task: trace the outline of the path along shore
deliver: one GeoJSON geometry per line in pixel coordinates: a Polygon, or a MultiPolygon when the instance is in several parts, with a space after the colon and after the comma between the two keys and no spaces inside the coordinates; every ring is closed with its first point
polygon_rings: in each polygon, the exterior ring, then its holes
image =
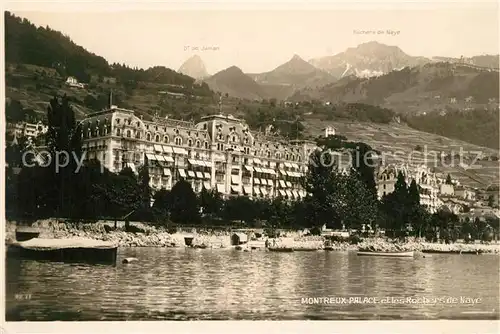
{"type": "MultiPolygon", "coordinates": [[[[231,249],[231,233],[222,231],[194,233],[184,232],[170,233],[162,228],[157,228],[143,224],[137,226],[144,232],[126,232],[121,228],[114,230],[109,224],[101,222],[93,223],[67,223],[51,219],[46,220],[40,220],[32,224],[32,227],[40,231],[39,238],[86,238],[113,242],[120,247],[186,247],[184,237],[189,236],[193,237],[192,246],[207,248],[222,248],[231,249]]],[[[336,251],[362,250],[369,249],[375,251],[415,251],[420,252],[424,251],[437,252],[474,252],[500,255],[500,244],[469,244],[457,243],[449,244],[433,243],[411,240],[407,242],[395,244],[379,238],[380,239],[367,239],[360,243],[355,245],[344,242],[332,243],[330,249],[336,251]]],[[[319,236],[301,236],[292,234],[288,237],[276,239],[275,246],[280,247],[289,247],[297,249],[323,249],[324,239],[319,236]]],[[[6,231],[6,244],[15,241],[15,231],[17,226],[15,222],[7,222],[6,231]]],[[[259,245],[263,245],[263,240],[260,241],[259,245]]],[[[275,244],[271,240],[270,245],[275,244]]]]}

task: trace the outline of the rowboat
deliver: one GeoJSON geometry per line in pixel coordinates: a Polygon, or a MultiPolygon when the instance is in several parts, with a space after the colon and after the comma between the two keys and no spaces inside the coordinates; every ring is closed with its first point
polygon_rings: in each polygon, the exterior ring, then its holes
{"type": "Polygon", "coordinates": [[[294,249],[293,248],[279,247],[272,247],[274,248],[269,248],[268,247],[269,251],[276,252],[294,252],[294,249]]]}
{"type": "Polygon", "coordinates": [[[413,251],[401,252],[384,252],[366,251],[358,251],[357,254],[359,256],[374,256],[393,257],[414,257],[414,253],[413,251]]]}
{"type": "Polygon", "coordinates": [[[300,248],[293,248],[294,251],[316,251],[319,249],[315,248],[302,248],[298,247],[300,248]]]}

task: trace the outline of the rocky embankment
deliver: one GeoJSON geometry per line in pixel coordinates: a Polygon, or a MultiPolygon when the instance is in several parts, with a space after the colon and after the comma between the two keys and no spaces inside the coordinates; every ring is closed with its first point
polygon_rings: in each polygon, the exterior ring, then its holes
{"type": "MultiPolygon", "coordinates": [[[[193,237],[192,246],[202,248],[231,248],[230,233],[213,231],[194,233],[169,233],[163,227],[158,228],[143,224],[137,223],[133,225],[138,232],[127,232],[122,228],[114,228],[113,224],[108,222],[86,223],[79,222],[74,223],[51,219],[35,221],[32,226],[40,231],[40,238],[84,238],[107,241],[111,241],[121,247],[185,247],[185,237],[193,237]]],[[[447,253],[451,252],[458,253],[462,252],[469,253],[500,254],[500,244],[471,244],[455,243],[451,244],[429,243],[421,240],[411,239],[403,243],[391,242],[381,238],[371,238],[357,244],[351,244],[347,242],[333,242],[328,246],[328,250],[341,251],[353,251],[358,250],[388,252],[406,251],[447,253]]],[[[319,236],[294,236],[273,239],[269,239],[270,247],[279,247],[292,248],[300,250],[314,250],[325,249],[324,238],[319,236]]],[[[15,241],[16,222],[7,222],[6,229],[6,244],[15,241]]],[[[256,241],[261,249],[264,240],[256,241]]],[[[252,241],[246,246],[251,246],[252,241]]]]}
{"type": "MultiPolygon", "coordinates": [[[[192,245],[207,248],[224,248],[230,246],[230,236],[226,233],[202,234],[178,233],[168,233],[165,229],[148,226],[144,224],[134,224],[134,227],[142,232],[127,232],[122,228],[115,229],[112,224],[99,222],[95,223],[73,223],[54,220],[39,220],[31,225],[40,231],[39,238],[53,238],[57,239],[66,238],[85,238],[112,242],[121,247],[185,247],[185,243],[184,236],[193,236],[192,245]]],[[[8,222],[6,232],[6,242],[9,243],[15,240],[15,232],[16,226],[14,222],[8,222]]]]}
{"type": "Polygon", "coordinates": [[[366,251],[387,252],[418,251],[417,252],[456,253],[475,253],[496,254],[500,254],[500,244],[470,244],[456,243],[450,244],[430,243],[420,240],[411,239],[403,243],[394,242],[389,242],[384,239],[378,238],[368,239],[357,245],[358,250],[366,251]]]}

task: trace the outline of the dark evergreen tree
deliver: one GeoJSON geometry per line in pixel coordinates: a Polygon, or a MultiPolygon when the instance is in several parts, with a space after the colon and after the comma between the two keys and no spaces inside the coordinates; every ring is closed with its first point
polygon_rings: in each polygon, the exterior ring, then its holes
{"type": "Polygon", "coordinates": [[[184,180],[179,180],[173,187],[171,191],[171,214],[170,216],[172,221],[176,223],[185,224],[196,224],[200,222],[200,215],[198,202],[197,197],[193,190],[191,186],[188,182],[184,180]]]}

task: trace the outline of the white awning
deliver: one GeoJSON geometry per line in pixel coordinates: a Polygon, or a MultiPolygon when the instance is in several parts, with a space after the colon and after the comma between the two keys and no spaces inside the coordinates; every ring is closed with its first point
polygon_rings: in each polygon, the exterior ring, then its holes
{"type": "Polygon", "coordinates": [[[217,191],[220,193],[225,193],[225,185],[219,184],[217,184],[217,191]]]}
{"type": "Polygon", "coordinates": [[[158,152],[163,152],[162,146],[157,144],[154,144],[154,150],[158,152]]]}
{"type": "Polygon", "coordinates": [[[299,194],[296,190],[292,190],[292,193],[295,198],[299,198],[299,194]]]}
{"type": "Polygon", "coordinates": [[[239,184],[240,182],[239,176],[235,175],[231,175],[231,182],[234,184],[239,184]]]}
{"type": "Polygon", "coordinates": [[[203,175],[205,179],[210,179],[211,176],[210,173],[206,172],[204,172],[204,175],[203,175]]]}
{"type": "Polygon", "coordinates": [[[279,182],[281,186],[282,187],[286,187],[286,184],[284,180],[279,180],[279,182]]]}
{"type": "Polygon", "coordinates": [[[265,197],[268,193],[266,189],[264,188],[260,188],[260,190],[265,197]]]}
{"type": "Polygon", "coordinates": [[[171,176],[171,172],[170,169],[166,168],[163,169],[163,174],[166,175],[171,176]]]}
{"type": "Polygon", "coordinates": [[[295,163],[291,163],[291,164],[293,168],[297,169],[300,167],[295,163]]]}
{"type": "Polygon", "coordinates": [[[252,187],[250,186],[246,186],[242,189],[244,189],[245,194],[250,195],[252,194],[252,187]]]}
{"type": "Polygon", "coordinates": [[[254,195],[260,195],[261,193],[259,188],[258,187],[254,187],[253,191],[254,193],[254,195]]]}
{"type": "Polygon", "coordinates": [[[166,162],[170,162],[173,163],[174,161],[173,157],[169,156],[163,156],[163,158],[164,158],[166,162]]]}
{"type": "Polygon", "coordinates": [[[263,170],[259,167],[254,167],[254,168],[256,172],[263,173],[263,170]]]}
{"type": "Polygon", "coordinates": [[[271,168],[275,168],[276,166],[276,162],[270,162],[270,166],[271,168]]]}
{"type": "Polygon", "coordinates": [[[146,154],[146,158],[150,160],[156,160],[156,158],[154,154],[146,154]]]}
{"type": "Polygon", "coordinates": [[[306,197],[307,193],[306,191],[302,190],[298,193],[300,193],[301,197],[306,197]]]}
{"type": "Polygon", "coordinates": [[[235,186],[231,186],[231,190],[234,192],[235,192],[239,193],[240,191],[239,187],[235,186]]]}
{"type": "Polygon", "coordinates": [[[168,146],[162,146],[163,152],[167,153],[171,153],[173,152],[172,147],[168,146]]]}
{"type": "Polygon", "coordinates": [[[254,163],[259,164],[261,163],[261,160],[258,158],[254,158],[253,161],[254,163]]]}
{"type": "Polygon", "coordinates": [[[267,185],[272,186],[273,184],[272,180],[268,179],[266,180],[267,184],[267,185]]]}
{"type": "Polygon", "coordinates": [[[155,155],[156,160],[159,161],[164,161],[166,160],[162,157],[164,156],[159,155],[155,155]]]}
{"type": "Polygon", "coordinates": [[[194,171],[189,170],[187,171],[188,175],[189,176],[194,178],[196,176],[194,171]]]}
{"type": "Polygon", "coordinates": [[[279,188],[279,192],[282,196],[286,196],[286,192],[284,190],[280,189],[279,188]]]}
{"type": "Polygon", "coordinates": [[[173,152],[177,154],[181,154],[186,155],[187,153],[187,152],[184,148],[174,147],[173,148],[173,152]]]}
{"type": "Polygon", "coordinates": [[[293,196],[291,191],[287,189],[286,191],[286,195],[290,198],[294,197],[293,196]]]}
{"type": "Polygon", "coordinates": [[[197,165],[196,160],[192,159],[188,159],[189,164],[194,165],[192,166],[197,165]]]}
{"type": "Polygon", "coordinates": [[[254,183],[256,184],[260,184],[261,183],[259,178],[254,178],[254,183]]]}
{"type": "Polygon", "coordinates": [[[246,170],[252,172],[253,170],[254,169],[250,166],[246,165],[244,166],[246,170]]]}
{"type": "Polygon", "coordinates": [[[186,173],[184,169],[180,169],[178,170],[181,177],[185,178],[187,177],[186,173]]]}
{"type": "Polygon", "coordinates": [[[212,162],[210,161],[204,161],[205,166],[208,167],[212,167],[212,162]]]}
{"type": "Polygon", "coordinates": [[[289,187],[292,187],[292,183],[290,181],[286,181],[286,185],[289,187]]]}
{"type": "Polygon", "coordinates": [[[269,173],[269,174],[274,175],[276,175],[276,173],[273,169],[268,169],[269,173]]]}
{"type": "Polygon", "coordinates": [[[282,175],[286,176],[287,174],[287,172],[285,170],[281,169],[279,171],[281,175],[282,175]]]}
{"type": "Polygon", "coordinates": [[[287,167],[291,168],[293,166],[288,162],[284,162],[285,167],[287,167]]]}
{"type": "Polygon", "coordinates": [[[202,172],[198,172],[197,170],[196,174],[197,178],[203,179],[203,177],[204,177],[202,172]]]}
{"type": "Polygon", "coordinates": [[[196,161],[198,162],[199,166],[206,167],[207,166],[205,161],[200,160],[196,161]]]}
{"type": "Polygon", "coordinates": [[[211,189],[210,182],[203,182],[203,187],[208,190],[211,189]]]}

